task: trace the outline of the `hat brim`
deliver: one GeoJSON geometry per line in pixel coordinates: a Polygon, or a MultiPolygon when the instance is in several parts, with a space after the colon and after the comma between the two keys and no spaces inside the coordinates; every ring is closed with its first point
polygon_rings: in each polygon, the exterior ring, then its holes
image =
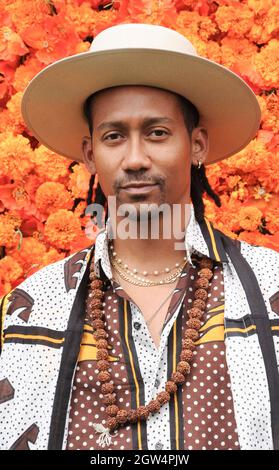
{"type": "Polygon", "coordinates": [[[145,85],[164,89],[183,95],[196,106],[201,116],[199,124],[207,128],[209,139],[209,152],[206,164],[214,163],[235,154],[245,147],[255,136],[259,128],[261,117],[261,112],[256,96],[249,86],[237,75],[225,67],[202,57],[177,52],[152,49],[128,49],[108,50],[97,52],[86,52],[62,59],[46,67],[31,80],[23,95],[21,107],[22,114],[28,128],[39,141],[54,152],[76,161],[83,162],[82,138],[89,133],[87,123],[83,113],[83,106],[87,97],[96,91],[110,87],[125,85],[145,85]]]}

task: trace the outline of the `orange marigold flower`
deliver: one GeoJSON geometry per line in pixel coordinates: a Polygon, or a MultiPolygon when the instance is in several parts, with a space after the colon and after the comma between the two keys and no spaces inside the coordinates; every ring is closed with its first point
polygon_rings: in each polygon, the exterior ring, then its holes
{"type": "Polygon", "coordinates": [[[71,209],[73,202],[69,192],[66,190],[65,186],[60,183],[54,182],[46,182],[40,185],[36,193],[35,200],[37,207],[43,214],[48,215],[62,208],[67,209],[71,209]]]}
{"type": "Polygon", "coordinates": [[[39,269],[41,265],[41,261],[46,252],[46,246],[40,241],[33,237],[24,237],[22,241],[20,248],[16,248],[8,249],[7,253],[15,259],[23,268],[25,276],[27,276],[30,270],[34,268],[39,269]]]}
{"type": "Polygon", "coordinates": [[[239,223],[242,229],[249,231],[253,231],[257,229],[261,223],[261,220],[263,215],[261,210],[260,210],[256,207],[250,206],[246,206],[248,207],[242,207],[239,212],[239,223]]]}
{"type": "Polygon", "coordinates": [[[279,76],[278,72],[279,66],[279,39],[271,39],[267,45],[261,48],[260,52],[254,58],[255,67],[261,76],[267,86],[272,87],[279,88],[279,76]]]}
{"type": "Polygon", "coordinates": [[[22,133],[25,129],[26,126],[22,116],[21,109],[21,102],[23,93],[21,92],[16,92],[7,103],[7,107],[9,115],[9,130],[13,132],[14,134],[18,133],[18,134],[22,133]]]}
{"type": "Polygon", "coordinates": [[[250,10],[248,6],[242,3],[235,2],[232,6],[223,5],[218,8],[215,14],[215,18],[218,25],[221,31],[228,33],[228,36],[232,37],[241,38],[250,31],[254,21],[254,12],[250,10]]]}
{"type": "Polygon", "coordinates": [[[18,230],[21,224],[21,219],[17,216],[11,214],[10,212],[6,214],[0,214],[0,246],[13,247],[19,243],[19,234],[18,230]]]}
{"type": "Polygon", "coordinates": [[[45,237],[48,242],[56,248],[65,250],[69,249],[69,245],[77,239],[81,234],[81,227],[80,222],[76,216],[70,211],[63,209],[61,209],[56,212],[50,215],[47,220],[45,226],[45,237]]]}
{"type": "Polygon", "coordinates": [[[261,108],[261,129],[271,130],[275,133],[279,132],[279,118],[278,120],[279,112],[279,99],[277,93],[271,93],[267,95],[256,96],[261,108]]]}
{"type": "Polygon", "coordinates": [[[32,161],[32,157],[33,153],[29,143],[29,140],[21,135],[16,136],[11,133],[6,133],[2,138],[0,144],[0,176],[6,176],[12,179],[16,180],[20,180],[32,171],[34,167],[34,163],[32,161]]]}
{"type": "Polygon", "coordinates": [[[227,36],[221,40],[221,51],[222,61],[221,63],[227,67],[232,67],[234,64],[244,60],[252,60],[253,56],[257,53],[257,46],[245,38],[232,38],[227,36]]]}
{"type": "Polygon", "coordinates": [[[38,60],[35,56],[29,55],[25,61],[22,65],[18,66],[15,72],[13,83],[13,87],[14,87],[16,91],[23,91],[34,76],[38,73],[44,68],[44,64],[38,60]]]}
{"type": "Polygon", "coordinates": [[[55,181],[63,183],[67,180],[69,173],[69,167],[70,161],[66,158],[55,153],[42,145],[41,145],[33,151],[32,159],[35,165],[35,171],[37,175],[45,180],[55,181]]]}
{"type": "Polygon", "coordinates": [[[0,280],[1,283],[3,279],[7,282],[13,283],[14,282],[21,276],[22,276],[23,272],[22,266],[14,259],[10,256],[5,256],[4,258],[0,259],[0,276],[1,282],[0,280]]]}
{"type": "Polygon", "coordinates": [[[267,43],[271,39],[278,33],[278,27],[279,5],[277,0],[248,0],[247,3],[248,7],[255,13],[254,23],[252,27],[247,36],[249,40],[259,44],[267,43]]]}
{"type": "Polygon", "coordinates": [[[84,164],[78,164],[73,166],[72,171],[72,172],[69,177],[68,189],[71,191],[74,198],[81,198],[85,199],[87,196],[89,186],[90,176],[91,176],[84,164]]]}
{"type": "Polygon", "coordinates": [[[23,55],[29,52],[28,48],[27,48],[19,35],[14,30],[7,26],[0,27],[0,60],[2,60],[10,62],[14,62],[18,57],[23,55]]]}

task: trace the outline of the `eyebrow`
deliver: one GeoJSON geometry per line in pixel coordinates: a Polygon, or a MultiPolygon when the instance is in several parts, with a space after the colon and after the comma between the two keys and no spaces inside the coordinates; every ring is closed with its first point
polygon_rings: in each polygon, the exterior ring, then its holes
{"type": "MultiPolygon", "coordinates": [[[[161,123],[173,123],[174,119],[167,117],[151,117],[147,118],[144,118],[142,121],[143,126],[146,127],[149,125],[161,123]]],[[[102,130],[106,128],[112,128],[116,127],[120,128],[125,129],[128,127],[126,121],[117,120],[115,121],[107,121],[100,124],[97,128],[98,131],[102,130]]]]}

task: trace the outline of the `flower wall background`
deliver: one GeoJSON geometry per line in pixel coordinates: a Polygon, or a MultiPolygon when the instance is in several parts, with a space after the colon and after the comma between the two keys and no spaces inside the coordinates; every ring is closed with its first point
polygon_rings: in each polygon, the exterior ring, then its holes
{"type": "Polygon", "coordinates": [[[261,128],[256,137],[244,150],[223,162],[212,165],[207,169],[211,185],[221,198],[222,207],[218,208],[205,197],[206,216],[222,231],[234,238],[279,250],[279,211],[278,98],[277,94],[279,51],[278,28],[279,4],[277,0],[195,0],[127,0],[110,2],[97,0],[0,0],[0,222],[0,296],[4,295],[35,271],[91,244],[84,231],[88,218],[83,216],[85,208],[90,175],[82,164],[78,164],[56,154],[42,146],[26,129],[20,111],[20,103],[24,89],[33,76],[50,63],[66,56],[86,51],[94,37],[105,28],[122,22],[136,22],[160,24],[177,30],[193,43],[199,54],[230,68],[247,82],[257,95],[262,112],[261,128]]]}

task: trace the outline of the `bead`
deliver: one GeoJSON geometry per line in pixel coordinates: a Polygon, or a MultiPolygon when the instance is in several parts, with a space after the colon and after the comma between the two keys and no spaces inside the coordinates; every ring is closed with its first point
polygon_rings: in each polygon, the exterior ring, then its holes
{"type": "Polygon", "coordinates": [[[98,278],[94,270],[92,270],[89,275],[89,279],[92,281],[96,279],[98,279],[98,278]]]}
{"type": "Polygon", "coordinates": [[[212,278],[213,274],[211,270],[207,268],[202,268],[198,273],[198,275],[206,278],[209,280],[212,278]]]}
{"type": "Polygon", "coordinates": [[[189,338],[195,341],[196,340],[199,338],[199,334],[196,330],[192,329],[189,329],[185,331],[185,337],[188,338],[189,338]]]}
{"type": "Polygon", "coordinates": [[[124,264],[124,268],[127,269],[128,269],[128,265],[126,264],[124,264]]]}
{"type": "Polygon", "coordinates": [[[137,408],[138,418],[141,420],[146,420],[148,417],[150,413],[149,412],[149,411],[146,406],[140,406],[137,408]]]}
{"type": "Polygon", "coordinates": [[[187,349],[194,350],[196,347],[195,343],[191,340],[193,339],[188,338],[187,339],[183,339],[182,342],[182,347],[183,349],[187,349]]]}
{"type": "Polygon", "coordinates": [[[101,329],[105,327],[105,323],[101,319],[97,319],[92,321],[92,325],[94,330],[101,329]]]}
{"type": "Polygon", "coordinates": [[[127,421],[128,416],[128,412],[125,410],[119,410],[116,416],[117,421],[121,424],[125,424],[127,421]]]}
{"type": "MultiPolygon", "coordinates": [[[[120,265],[122,262],[123,261],[119,258],[118,257],[117,261],[120,265]]],[[[127,266],[127,265],[126,264],[126,266],[127,266]]]]}
{"type": "Polygon", "coordinates": [[[108,345],[108,344],[107,340],[103,339],[99,339],[99,341],[98,339],[96,345],[98,349],[107,349],[108,345]]]}
{"type": "Polygon", "coordinates": [[[186,322],[186,323],[188,327],[193,329],[198,330],[200,329],[202,324],[200,320],[196,318],[191,318],[191,319],[186,322]]]}
{"type": "Polygon", "coordinates": [[[102,289],[103,287],[103,282],[101,280],[97,279],[98,280],[93,280],[90,285],[91,289],[102,289]]]}
{"type": "Polygon", "coordinates": [[[101,390],[102,394],[106,395],[107,394],[111,394],[114,390],[114,384],[110,383],[105,383],[101,385],[101,390]]]}
{"type": "Polygon", "coordinates": [[[209,258],[205,258],[205,257],[200,260],[199,264],[201,268],[207,268],[211,270],[212,270],[213,266],[213,261],[209,258]]]}
{"type": "Polygon", "coordinates": [[[191,370],[190,364],[188,362],[184,361],[180,361],[177,365],[177,371],[183,374],[184,375],[189,374],[191,370]]]}
{"type": "Polygon", "coordinates": [[[97,318],[101,319],[103,317],[104,313],[101,309],[93,309],[95,310],[91,312],[93,313],[89,312],[91,313],[93,318],[95,319],[99,319],[97,318]]]}
{"type": "Polygon", "coordinates": [[[193,307],[197,308],[203,311],[205,310],[206,304],[202,299],[195,299],[193,302],[193,307]]]}
{"type": "Polygon", "coordinates": [[[190,318],[198,318],[198,319],[203,317],[203,312],[199,309],[195,307],[192,308],[188,310],[188,314],[190,318]]]}
{"type": "Polygon", "coordinates": [[[117,417],[111,417],[107,420],[107,424],[110,430],[111,431],[115,430],[118,426],[118,422],[116,418],[117,417]]]}
{"type": "Polygon", "coordinates": [[[101,361],[97,361],[97,367],[99,371],[103,371],[108,370],[110,366],[109,361],[105,360],[99,360],[101,361]]]}
{"type": "Polygon", "coordinates": [[[169,268],[165,268],[165,272],[167,272],[167,273],[171,270],[169,268]]]}
{"type": "Polygon", "coordinates": [[[176,386],[175,382],[171,381],[167,381],[166,383],[165,390],[169,393],[171,394],[176,392],[177,390],[177,384],[176,386]]]}
{"type": "Polygon", "coordinates": [[[112,394],[107,394],[103,396],[103,398],[104,404],[109,405],[115,404],[116,402],[116,397],[115,393],[110,393],[112,394]]]}
{"type": "Polygon", "coordinates": [[[153,400],[151,400],[146,407],[150,414],[151,413],[156,413],[161,407],[161,405],[159,401],[155,399],[153,400]]]}
{"type": "Polygon", "coordinates": [[[154,275],[158,275],[159,273],[156,269],[154,272],[154,275]]]}
{"type": "Polygon", "coordinates": [[[128,421],[131,423],[136,423],[138,420],[138,415],[137,410],[136,410],[133,409],[128,411],[128,421]]]}
{"type": "Polygon", "coordinates": [[[146,276],[147,276],[148,272],[147,271],[143,271],[143,275],[146,276]]]}
{"type": "Polygon", "coordinates": [[[116,416],[119,410],[119,407],[115,405],[109,405],[106,409],[106,413],[110,416],[116,416]]]}
{"type": "Polygon", "coordinates": [[[171,379],[176,383],[181,384],[185,382],[185,378],[183,374],[179,372],[175,372],[171,374],[171,379]]]}
{"type": "Polygon", "coordinates": [[[180,355],[180,360],[183,361],[188,361],[188,362],[192,360],[193,358],[193,352],[189,349],[186,349],[182,350],[182,351],[180,355]]]}
{"type": "Polygon", "coordinates": [[[202,289],[197,289],[194,294],[194,297],[198,299],[206,300],[208,296],[206,290],[202,289]]]}
{"type": "Polygon", "coordinates": [[[93,300],[94,299],[97,299],[102,300],[104,297],[104,293],[99,289],[95,289],[91,291],[92,295],[93,300]]]}
{"type": "Polygon", "coordinates": [[[93,334],[93,335],[96,339],[107,338],[108,336],[108,335],[104,329],[97,329],[93,334]]]}
{"type": "Polygon", "coordinates": [[[209,280],[207,278],[203,277],[196,279],[195,283],[194,281],[194,285],[197,289],[198,288],[208,289],[209,285],[209,280]]]}
{"type": "Polygon", "coordinates": [[[107,371],[101,371],[97,376],[98,380],[101,382],[106,382],[110,380],[111,378],[111,374],[107,371]]]}
{"type": "Polygon", "coordinates": [[[96,299],[92,298],[94,299],[90,299],[89,304],[89,308],[92,309],[100,309],[102,307],[102,303],[101,299],[96,299]]]}
{"type": "Polygon", "coordinates": [[[164,404],[170,401],[170,394],[168,392],[164,391],[163,391],[159,393],[158,394],[156,398],[160,401],[159,402],[162,404],[164,404]]]}
{"type": "Polygon", "coordinates": [[[108,359],[109,355],[108,351],[105,349],[99,349],[97,352],[97,360],[103,360],[101,359],[105,360],[108,359]]]}

